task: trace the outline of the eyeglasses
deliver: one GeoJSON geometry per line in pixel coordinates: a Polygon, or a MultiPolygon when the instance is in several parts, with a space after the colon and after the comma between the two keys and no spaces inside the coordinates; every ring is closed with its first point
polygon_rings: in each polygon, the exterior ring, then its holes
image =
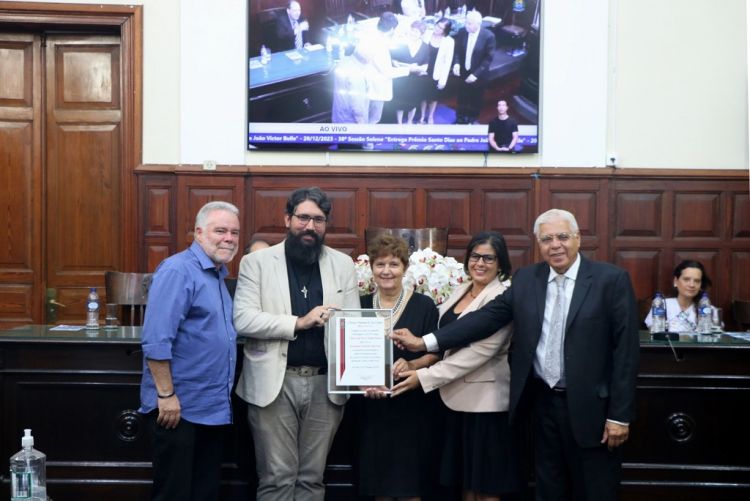
{"type": "Polygon", "coordinates": [[[293,214],[293,216],[297,218],[304,226],[308,225],[312,220],[315,226],[321,226],[327,223],[327,217],[323,216],[312,216],[305,214],[293,214]]]}
{"type": "Polygon", "coordinates": [[[489,254],[481,254],[472,252],[469,257],[469,262],[477,262],[481,259],[485,264],[494,264],[497,260],[497,256],[489,254]]]}
{"type": "Polygon", "coordinates": [[[548,245],[552,243],[555,238],[561,243],[563,244],[567,243],[570,239],[575,237],[577,233],[570,233],[564,232],[562,233],[543,235],[537,239],[542,245],[548,245]]]}

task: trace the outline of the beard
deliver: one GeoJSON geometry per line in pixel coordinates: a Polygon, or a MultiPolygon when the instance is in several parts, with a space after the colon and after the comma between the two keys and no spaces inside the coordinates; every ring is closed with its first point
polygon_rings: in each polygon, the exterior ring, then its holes
{"type": "Polygon", "coordinates": [[[285,242],[285,250],[288,257],[294,262],[298,264],[311,265],[318,262],[324,241],[324,237],[311,230],[303,230],[298,234],[294,234],[289,230],[285,242]],[[306,236],[310,236],[314,238],[314,242],[310,243],[302,239],[306,236]]]}

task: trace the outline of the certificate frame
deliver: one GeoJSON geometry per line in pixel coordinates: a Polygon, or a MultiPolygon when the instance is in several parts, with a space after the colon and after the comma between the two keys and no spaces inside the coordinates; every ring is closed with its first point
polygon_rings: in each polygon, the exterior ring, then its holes
{"type": "Polygon", "coordinates": [[[384,386],[389,394],[393,385],[392,367],[393,363],[393,343],[389,336],[392,332],[392,309],[331,309],[331,315],[326,324],[328,363],[327,377],[329,394],[365,394],[359,387],[366,386],[384,386]],[[382,330],[382,343],[378,343],[376,331],[382,330]]]}

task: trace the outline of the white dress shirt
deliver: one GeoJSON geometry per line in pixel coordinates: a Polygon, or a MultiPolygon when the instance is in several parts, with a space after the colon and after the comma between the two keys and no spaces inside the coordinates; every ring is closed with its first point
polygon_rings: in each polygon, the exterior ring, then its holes
{"type": "MultiPolygon", "coordinates": [[[[557,273],[551,267],[548,279],[544,315],[541,335],[536,350],[536,355],[534,361],[534,367],[535,373],[538,377],[542,377],[546,351],[546,347],[549,340],[549,334],[552,318],[555,303],[557,299],[557,288],[554,283],[557,273]]],[[[569,309],[577,276],[580,266],[580,255],[577,255],[575,261],[564,274],[566,278],[563,284],[564,292],[565,296],[563,304],[563,326],[566,323],[569,309]]],[[[565,387],[565,366],[561,367],[561,376],[558,386],[565,387]]],[[[562,345],[564,350],[564,337],[565,333],[563,330],[563,336],[562,345]]]]}
{"type": "Polygon", "coordinates": [[[469,70],[471,67],[472,54],[479,34],[479,29],[476,32],[468,34],[467,43],[467,49],[465,57],[465,69],[469,70]]]}

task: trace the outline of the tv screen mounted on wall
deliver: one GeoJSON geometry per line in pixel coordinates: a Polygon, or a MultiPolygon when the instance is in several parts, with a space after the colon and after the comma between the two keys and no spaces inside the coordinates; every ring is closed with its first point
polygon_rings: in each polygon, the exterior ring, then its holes
{"type": "Polygon", "coordinates": [[[501,0],[471,3],[431,0],[300,0],[294,3],[281,0],[248,0],[248,149],[331,151],[341,150],[481,152],[491,150],[488,132],[493,131],[494,145],[509,153],[537,153],[539,146],[538,107],[539,97],[540,11],[539,0],[501,0]],[[466,45],[473,47],[468,58],[466,45]]]}

